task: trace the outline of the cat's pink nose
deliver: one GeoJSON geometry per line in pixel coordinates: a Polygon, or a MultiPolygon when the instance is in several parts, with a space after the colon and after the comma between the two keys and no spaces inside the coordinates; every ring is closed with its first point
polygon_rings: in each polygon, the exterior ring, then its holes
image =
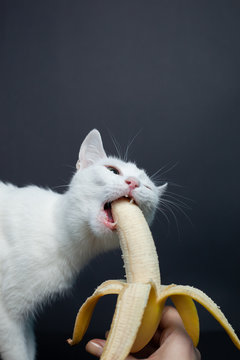
{"type": "Polygon", "coordinates": [[[134,189],[140,185],[139,182],[136,178],[132,177],[129,177],[124,181],[129,185],[130,189],[134,189]]]}

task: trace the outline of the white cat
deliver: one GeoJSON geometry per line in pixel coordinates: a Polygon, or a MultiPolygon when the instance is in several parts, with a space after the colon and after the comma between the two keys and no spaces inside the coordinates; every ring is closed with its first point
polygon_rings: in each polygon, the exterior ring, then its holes
{"type": "Polygon", "coordinates": [[[93,257],[99,253],[119,246],[115,230],[115,226],[111,214],[111,201],[120,197],[129,196],[139,205],[149,223],[153,220],[154,214],[160,197],[165,190],[165,186],[157,187],[150,179],[143,170],[138,169],[135,164],[111,157],[107,157],[103,148],[100,133],[96,130],[92,130],[87,136],[81,146],[76,171],[66,192],[61,194],[34,186],[29,186],[22,188],[0,182],[0,352],[2,360],[33,360],[35,356],[35,342],[32,324],[35,311],[46,299],[64,291],[70,286],[82,267],[93,257]]]}

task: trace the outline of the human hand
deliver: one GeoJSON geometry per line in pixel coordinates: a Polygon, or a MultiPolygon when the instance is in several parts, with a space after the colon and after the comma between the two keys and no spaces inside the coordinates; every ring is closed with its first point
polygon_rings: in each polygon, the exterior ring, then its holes
{"type": "MultiPolygon", "coordinates": [[[[176,360],[180,359],[185,360],[200,360],[201,358],[200,352],[194,347],[191,339],[185,329],[182,321],[176,309],[168,306],[164,308],[161,321],[157,330],[154,336],[148,345],[138,353],[128,356],[125,360],[147,359],[156,360],[176,360]]],[[[93,339],[87,343],[86,348],[87,351],[95,356],[100,357],[102,353],[105,340],[99,339],[93,339]]]]}

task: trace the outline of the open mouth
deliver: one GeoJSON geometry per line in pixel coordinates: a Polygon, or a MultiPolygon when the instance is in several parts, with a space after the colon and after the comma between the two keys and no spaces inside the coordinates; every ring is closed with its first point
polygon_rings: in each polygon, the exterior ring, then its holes
{"type": "MultiPolygon", "coordinates": [[[[104,216],[103,221],[104,223],[109,229],[114,230],[116,229],[116,222],[114,222],[114,219],[112,213],[111,207],[112,201],[111,202],[107,202],[105,203],[103,208],[104,216]]],[[[129,199],[130,203],[135,202],[135,201],[131,196],[125,195],[124,197],[129,199]]],[[[118,199],[113,200],[114,201],[118,199]]]]}
{"type": "Polygon", "coordinates": [[[109,222],[114,223],[114,220],[112,215],[111,206],[111,202],[106,202],[108,203],[105,203],[104,207],[104,211],[107,218],[109,222]]]}

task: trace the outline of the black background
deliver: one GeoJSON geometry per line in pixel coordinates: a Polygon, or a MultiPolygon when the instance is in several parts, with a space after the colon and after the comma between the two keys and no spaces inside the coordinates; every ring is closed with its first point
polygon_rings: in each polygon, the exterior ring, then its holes
{"type": "MultiPolygon", "coordinates": [[[[112,154],[117,154],[110,135],[115,137],[124,151],[131,140],[137,135],[129,151],[129,158],[152,174],[162,166],[161,179],[169,181],[169,190],[190,199],[181,199],[192,209],[184,209],[188,217],[172,206],[176,218],[168,211],[169,223],[160,212],[152,228],[159,255],[163,283],[189,284],[202,289],[218,303],[235,329],[240,329],[239,291],[239,195],[240,173],[239,169],[240,71],[240,1],[141,1],[86,1],[15,1],[0,1],[0,19],[1,33],[0,52],[2,79],[0,83],[0,154],[1,179],[22,186],[30,183],[63,191],[59,186],[67,184],[73,173],[81,141],[94,126],[101,131],[106,151],[112,154]]],[[[107,279],[123,277],[123,269],[119,250],[109,254],[100,256],[89,264],[80,275],[72,292],[53,304],[45,307],[36,325],[42,350],[47,343],[40,340],[49,334],[56,339],[56,345],[71,334],[77,309],[99,284],[107,279]]],[[[103,298],[97,307],[88,334],[102,335],[109,326],[114,309],[113,299],[103,298]]],[[[200,309],[201,326],[204,335],[210,331],[221,331],[220,325],[206,312],[200,309]]],[[[219,347],[220,341],[208,342],[208,354],[219,347]]],[[[227,339],[227,346],[230,352],[233,346],[227,339]]]]}

